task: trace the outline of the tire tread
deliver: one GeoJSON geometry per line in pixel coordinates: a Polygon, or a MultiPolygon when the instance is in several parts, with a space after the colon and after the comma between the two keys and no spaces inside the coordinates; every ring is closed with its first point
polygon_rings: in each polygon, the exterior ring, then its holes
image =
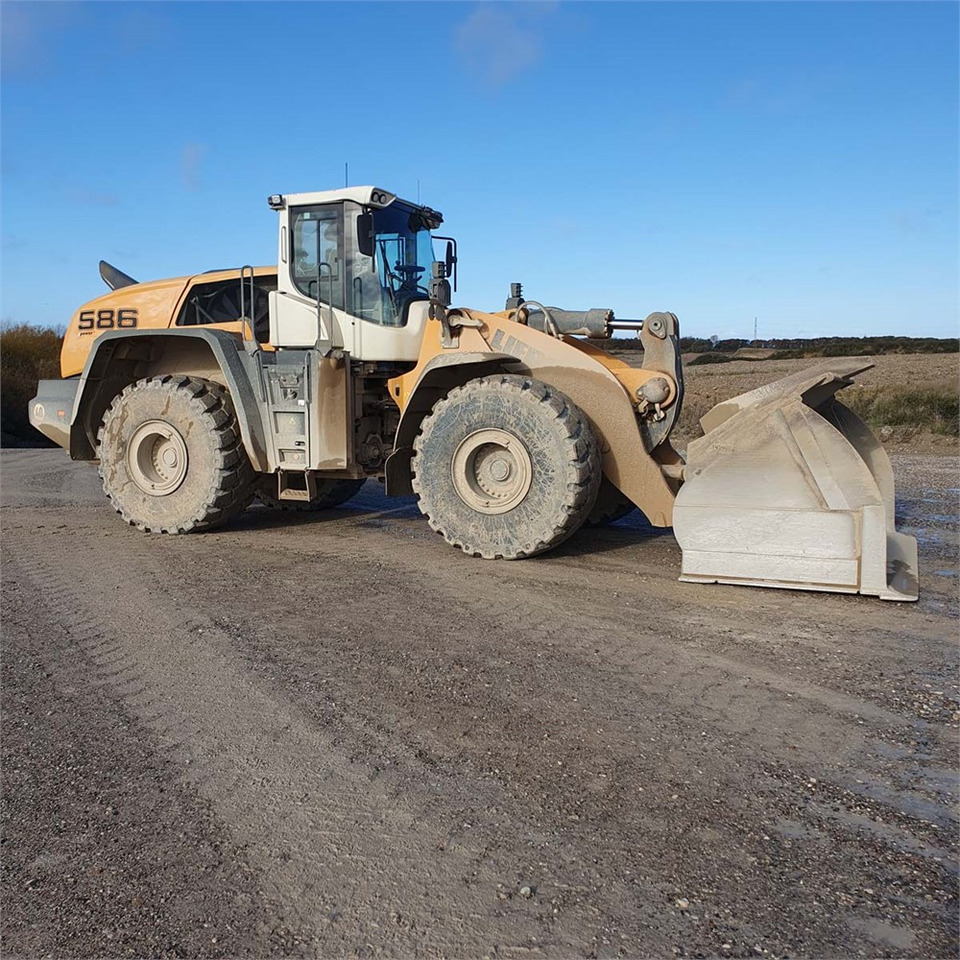
{"type": "Polygon", "coordinates": [[[137,381],[129,385],[115,397],[102,418],[97,437],[99,472],[104,490],[119,515],[130,525],[144,532],[178,534],[205,529],[224,523],[245,509],[254,495],[253,484],[255,473],[244,448],[237,418],[229,391],[221,384],[203,378],[169,374],[137,381]],[[215,437],[218,462],[211,476],[208,492],[190,518],[177,524],[157,525],[138,520],[130,515],[111,487],[105,474],[104,441],[112,418],[120,415],[124,404],[134,393],[149,390],[172,394],[179,390],[187,395],[200,423],[215,437]]]}
{"type": "Polygon", "coordinates": [[[593,430],[583,413],[563,394],[541,381],[514,374],[498,374],[474,380],[454,388],[436,404],[424,421],[414,443],[412,486],[430,526],[449,543],[469,555],[491,559],[520,559],[540,554],[562,543],[580,527],[593,507],[601,477],[600,453],[593,430]],[[565,484],[568,495],[557,513],[543,530],[518,532],[516,549],[497,551],[469,545],[467,538],[451,528],[449,523],[434,515],[430,504],[429,481],[424,477],[422,464],[425,449],[430,443],[442,415],[450,406],[465,401],[478,401],[492,393],[502,397],[531,398],[549,409],[558,428],[558,433],[570,447],[571,456],[565,465],[567,472],[565,484]]]}

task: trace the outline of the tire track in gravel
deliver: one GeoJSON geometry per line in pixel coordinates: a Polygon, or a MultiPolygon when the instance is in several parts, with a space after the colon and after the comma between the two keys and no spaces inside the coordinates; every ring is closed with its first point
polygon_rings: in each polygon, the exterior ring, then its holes
{"type": "MultiPolygon", "coordinates": [[[[320,730],[262,684],[238,660],[227,637],[196,610],[184,611],[157,603],[159,592],[150,584],[149,571],[125,559],[120,591],[107,561],[101,559],[97,579],[64,575],[81,569],[86,552],[61,548],[56,566],[36,560],[39,537],[21,529],[15,562],[60,619],[76,625],[75,635],[97,667],[101,682],[123,697],[123,676],[136,685],[124,695],[125,703],[155,735],[195,789],[213,803],[218,814],[248,850],[282,922],[305,932],[318,952],[351,952],[372,941],[387,953],[414,953],[425,938],[439,954],[478,955],[495,946],[501,955],[535,950],[542,925],[535,909],[505,916],[495,895],[500,875],[481,862],[483,852],[465,832],[452,843],[447,835],[434,832],[417,813],[416,799],[389,786],[389,777],[373,779],[320,730]]],[[[581,923],[574,908],[567,916],[573,942],[581,923]]]]}
{"type": "Polygon", "coordinates": [[[222,533],[165,540],[142,537],[89,510],[79,526],[67,507],[44,511],[45,530],[30,529],[31,514],[6,508],[5,532],[40,581],[55,567],[61,618],[68,622],[76,602],[90,610],[86,648],[102,658],[103,683],[155,728],[188,778],[246,841],[275,898],[310,928],[316,952],[358,949],[365,941],[389,954],[415,952],[517,955],[720,953],[799,954],[942,955],[956,940],[950,905],[956,891],[941,856],[956,840],[937,766],[951,768],[955,740],[944,726],[880,697],[879,681],[856,685],[858,671],[901,672],[913,685],[932,667],[950,662],[943,620],[856,598],[822,598],[674,584],[669,541],[613,548],[593,558],[572,548],[538,562],[490,565],[453,555],[408,510],[365,492],[359,510],[336,511],[316,522],[279,522],[256,510],[222,533]],[[329,891],[349,891],[354,900],[344,912],[329,891]],[[515,894],[523,882],[534,886],[529,901],[515,894]],[[249,810],[258,799],[277,810],[249,810]],[[909,949],[884,942],[884,930],[909,949]]]}
{"type": "MultiPolygon", "coordinates": [[[[793,764],[806,764],[821,775],[825,759],[844,771],[848,780],[876,781],[879,773],[869,757],[868,742],[880,730],[887,736],[909,738],[932,729],[928,723],[876,705],[871,701],[690,645],[678,644],[675,636],[660,637],[643,624],[637,630],[608,616],[573,615],[571,602],[564,604],[564,646],[558,650],[554,628],[537,629],[536,602],[545,603],[543,623],[556,618],[560,598],[525,597],[524,608],[533,608],[532,626],[507,617],[508,609],[496,595],[497,584],[471,586],[470,597],[461,604],[470,607],[470,616],[454,612],[457,586],[435,580],[420,590],[424,609],[451,609],[449,647],[458,663],[471,662],[471,674],[492,676],[505,667],[498,653],[506,646],[528,676],[539,676],[542,689],[580,693],[584,704],[616,704],[621,717],[629,716],[633,704],[659,703],[660,712],[671,713],[671,701],[680,694],[698,724],[750,737],[752,753],[774,755],[790,748],[793,764]],[[579,676],[603,690],[578,689],[579,676]],[[529,652],[549,650],[548,663],[529,652]],[[484,653],[498,663],[484,662],[484,653]]],[[[283,619],[297,596],[281,586],[268,603],[267,625],[247,624],[249,634],[274,633],[276,650],[283,632],[294,628],[283,619]]],[[[390,633],[377,633],[368,646],[370,660],[388,647],[399,660],[408,648],[423,656],[422,642],[429,642],[429,625],[394,640],[390,633]]],[[[565,729],[570,699],[541,695],[536,705],[547,726],[565,729]]],[[[378,588],[383,606],[389,609],[403,605],[404,582],[377,570],[378,588]]],[[[323,579],[322,571],[336,565],[336,555],[327,554],[301,567],[306,579],[323,579]]],[[[327,622],[343,635],[351,632],[351,617],[338,615],[337,595],[327,622]]],[[[498,701],[487,708],[505,715],[518,711],[517,703],[504,703],[506,685],[500,685],[498,701]]],[[[617,725],[618,717],[598,713],[579,724],[617,725]]],[[[944,827],[951,822],[946,812],[931,803],[927,813],[944,827]]],[[[255,659],[269,656],[269,645],[260,644],[255,659]]],[[[379,674],[375,682],[388,688],[390,678],[379,674]]],[[[888,800],[895,805],[902,799],[892,790],[888,800]]],[[[642,710],[635,718],[639,724],[647,716],[642,710]]],[[[343,591],[357,591],[353,581],[343,591]]]]}
{"type": "MultiPolygon", "coordinates": [[[[759,826],[760,810],[732,808],[724,798],[736,794],[739,779],[744,775],[735,769],[731,774],[726,760],[711,757],[677,727],[676,706],[671,707],[671,698],[685,697],[699,714],[697,721],[711,730],[725,731],[728,747],[734,747],[729,735],[744,730],[758,730],[758,724],[772,724],[777,690],[742,691],[739,696],[729,674],[724,682],[722,673],[698,661],[696,653],[677,658],[668,644],[666,662],[657,654],[657,644],[648,645],[647,652],[655,655],[646,658],[642,672],[637,671],[625,660],[611,662],[610,650],[629,652],[631,646],[616,636],[606,636],[603,655],[590,657],[575,644],[562,650],[554,677],[543,678],[545,688],[560,688],[578,676],[589,678],[590,684],[578,691],[584,702],[584,710],[567,717],[570,704],[552,702],[542,691],[533,700],[534,713],[522,709],[522,701],[528,694],[520,683],[524,670],[532,672],[537,666],[534,653],[540,643],[549,641],[547,633],[524,642],[524,624],[511,625],[496,635],[483,626],[494,626],[501,616],[496,607],[477,623],[477,610],[454,621],[454,630],[465,629],[482,650],[485,636],[492,637],[493,646],[486,651],[495,661],[503,661],[503,646],[519,661],[519,672],[510,668],[511,662],[487,664],[486,672],[492,679],[499,673],[505,681],[499,685],[498,696],[486,705],[486,711],[494,716],[516,718],[518,715],[536,729],[555,727],[560,743],[576,742],[579,732],[592,729],[596,722],[622,734],[626,751],[607,738],[590,738],[586,748],[562,751],[562,764],[580,775],[585,765],[592,773],[587,782],[602,783],[604,789],[584,806],[572,806],[579,814],[569,813],[567,816],[586,815],[587,820],[604,824],[611,836],[591,837],[592,843],[599,845],[593,854],[602,853],[606,868],[602,890],[598,887],[599,874],[578,874],[576,886],[588,892],[583,903],[595,913],[576,920],[581,926],[597,929],[596,915],[602,915],[618,931],[627,931],[628,942],[644,935],[632,915],[638,913],[636,895],[630,893],[630,877],[610,867],[620,861],[636,866],[641,885],[653,890],[658,904],[666,899],[652,880],[652,864],[634,856],[620,845],[632,833],[630,824],[609,809],[618,805],[615,789],[608,798],[603,778],[611,778],[617,765],[626,764],[631,773],[640,773],[643,782],[659,777],[664,781],[659,792],[662,804],[669,805],[669,795],[663,789],[672,789],[687,794],[692,790],[700,777],[707,775],[713,784],[714,801],[722,805],[713,814],[748,822],[733,835],[738,851],[752,848],[751,856],[755,862],[762,851],[750,840],[752,825],[759,826]],[[680,756],[658,758],[659,771],[629,769],[635,741],[630,729],[652,723],[657,741],[673,742],[675,751],[681,744],[684,752],[680,756]],[[712,713],[704,699],[710,691],[726,686],[715,698],[723,710],[712,713]],[[608,713],[611,704],[622,704],[623,719],[608,713]],[[647,708],[651,702],[658,705],[653,716],[647,708]],[[514,690],[521,703],[503,691],[514,690]],[[607,707],[598,717],[597,703],[607,707]],[[669,677],[667,689],[663,689],[663,677],[669,677]],[[598,765],[590,755],[605,759],[598,765]],[[770,701],[761,711],[757,705],[770,701]],[[602,689],[589,689],[598,683],[602,689]],[[542,714],[535,723],[535,713],[542,714]],[[636,684],[642,684],[643,694],[636,684]]],[[[355,580],[337,588],[327,599],[329,612],[325,616],[324,633],[334,643],[331,652],[337,667],[350,669],[343,674],[350,679],[340,696],[376,703],[378,711],[385,713],[378,724],[370,726],[375,741],[378,736],[388,743],[396,739],[395,731],[413,727],[417,744],[412,752],[416,758],[426,752],[430,756],[441,754],[443,717],[435,715],[438,732],[435,739],[430,736],[430,725],[424,723],[422,705],[415,720],[394,707],[393,718],[386,709],[391,699],[391,685],[374,669],[368,677],[364,669],[376,661],[376,651],[368,647],[366,653],[345,649],[339,640],[350,635],[356,613],[339,594],[341,589],[355,596],[359,587],[355,580]]],[[[136,537],[130,540],[131,549],[125,551],[125,575],[138,583],[147,581],[152,570],[155,576],[160,572],[159,583],[152,584],[145,599],[147,606],[140,615],[158,607],[162,612],[174,608],[176,601],[176,566],[157,572],[155,550],[149,549],[150,542],[136,537]]],[[[316,604],[293,582],[281,587],[274,598],[261,604],[262,621],[272,624],[275,632],[274,650],[282,648],[284,637],[303,633],[304,625],[302,615],[295,613],[298,600],[309,608],[316,604]]],[[[450,850],[470,844],[470,830],[458,829],[451,813],[462,808],[465,799],[450,781],[444,784],[442,801],[429,810],[429,820],[443,825],[438,845],[450,850]]],[[[189,644],[192,635],[191,651],[199,643],[201,630],[203,647],[228,648],[227,658],[234,657],[236,641],[244,638],[212,628],[208,618],[191,615],[191,620],[184,625],[176,645],[189,644]]],[[[350,756],[359,754],[362,763],[366,759],[358,747],[358,732],[348,725],[341,728],[345,734],[324,745],[308,744],[290,733],[290,724],[285,722],[280,736],[292,747],[291,759],[320,752],[324,756],[331,745],[350,756]]],[[[754,768],[754,776],[760,778],[753,789],[769,802],[783,788],[775,772],[757,760],[756,753],[763,753],[763,744],[753,746],[745,753],[743,747],[735,748],[738,764],[754,768]]],[[[390,637],[379,632],[368,640],[382,649],[384,645],[397,655],[407,654],[403,682],[416,684],[409,672],[416,660],[430,662],[430,656],[419,645],[417,636],[390,637]]],[[[206,775],[196,782],[202,793],[216,797],[224,790],[224,780],[236,771],[236,758],[223,756],[224,765],[218,765],[210,753],[196,758],[199,765],[208,767],[206,775]]],[[[270,685],[270,673],[281,676],[306,667],[296,660],[287,663],[272,660],[264,648],[257,649],[252,662],[261,666],[261,675],[242,678],[246,683],[245,689],[265,689],[270,685]]],[[[247,571],[234,560],[231,576],[225,577],[220,589],[205,590],[206,605],[228,611],[234,609],[237,582],[248,582],[247,571]]],[[[812,739],[818,741],[825,735],[827,726],[818,712],[799,705],[792,707],[797,726],[816,724],[813,731],[794,730],[795,739],[807,744],[812,739]]],[[[417,795],[417,783],[429,775],[421,763],[408,761],[408,770],[402,787],[391,785],[387,794],[391,802],[417,795]]],[[[392,580],[381,571],[377,604],[390,611],[402,603],[405,580],[392,580]]],[[[204,731],[211,726],[236,732],[238,724],[232,717],[219,714],[203,718],[191,730],[194,739],[203,742],[204,731]]],[[[648,838],[659,838],[655,846],[670,845],[674,816],[668,815],[659,828],[654,817],[644,820],[644,831],[648,838]]],[[[509,790],[498,790],[495,782],[480,793],[486,805],[494,810],[511,808],[509,790]]],[[[135,698],[131,702],[147,718],[154,717],[154,726],[160,721],[160,730],[170,736],[170,728],[165,728],[166,712],[152,713],[157,697],[151,695],[146,701],[135,698]]],[[[511,836],[509,829],[498,845],[509,849],[522,842],[530,818],[521,813],[513,818],[517,825],[511,836]]],[[[292,887],[288,882],[269,888],[279,902],[302,903],[305,891],[292,887]]],[[[130,672],[125,656],[115,657],[115,643],[102,658],[115,679],[130,672]]],[[[436,594],[436,588],[421,589],[420,601],[426,609],[449,608],[452,598],[436,594]]],[[[309,583],[312,580],[324,581],[320,570],[336,561],[335,557],[322,557],[315,562],[320,569],[303,564],[298,575],[309,583]]],[[[847,754],[854,757],[862,744],[856,739],[854,748],[850,744],[850,733],[833,736],[840,752],[836,764],[844,762],[847,754]]],[[[351,851],[337,863],[338,873],[355,876],[363,871],[358,868],[357,851],[351,851]]],[[[241,837],[250,832],[236,808],[217,803],[226,822],[238,824],[241,837]]],[[[497,863],[497,854],[469,847],[468,856],[491,869],[497,863]]],[[[551,940],[564,944],[579,941],[571,930],[563,930],[561,925],[552,925],[551,940]]],[[[438,704],[435,689],[423,688],[421,704],[430,704],[428,716],[449,701],[449,697],[438,704]]],[[[770,943],[770,933],[754,935],[739,916],[735,928],[746,939],[770,943]]],[[[378,843],[375,855],[395,865],[404,861],[392,850],[378,843]]],[[[156,636],[165,636],[177,627],[162,621],[156,625],[156,634],[150,639],[151,657],[156,649],[156,636]]],[[[532,791],[543,788],[530,780],[512,806],[529,804],[532,791]]],[[[478,739],[478,746],[488,746],[500,738],[495,726],[484,730],[478,739]]],[[[357,895],[380,897],[364,875],[358,880],[357,895]]],[[[503,869],[495,869],[479,882],[492,892],[496,879],[506,876],[503,869]]],[[[204,676],[224,674],[216,664],[189,664],[204,676]]],[[[291,855],[282,845],[267,851],[263,863],[275,858],[282,859],[291,855]]],[[[349,821],[347,832],[370,830],[372,825],[360,819],[349,821]]],[[[541,781],[552,782],[543,764],[531,759],[527,761],[534,769],[540,769],[541,781]]],[[[177,541],[178,560],[184,560],[180,546],[203,547],[200,541],[177,541]]],[[[529,751],[536,751],[537,745],[519,732],[519,739],[529,751]]],[[[471,710],[484,703],[476,690],[470,695],[471,710]]],[[[566,798],[570,788],[555,782],[550,787],[566,798]]],[[[237,683],[231,679],[224,690],[232,700],[237,683]]],[[[455,649],[458,660],[469,659],[469,650],[455,649]]],[[[257,704],[256,716],[269,715],[271,709],[257,704]]],[[[547,821],[561,811],[551,810],[548,802],[544,808],[547,821]]],[[[436,933],[420,918],[417,923],[418,930],[436,933]]],[[[240,786],[227,778],[225,788],[228,794],[240,786]]],[[[280,917],[289,922],[302,921],[302,915],[295,914],[280,917]]],[[[461,771],[469,784],[477,778],[470,776],[471,770],[461,771]]],[[[351,707],[354,725],[358,724],[356,707],[351,707]]],[[[557,871],[550,879],[559,880],[564,871],[557,871]]],[[[408,900],[410,891],[405,890],[399,899],[408,900]]],[[[165,685],[175,682],[172,676],[161,681],[165,685]]],[[[68,569],[73,568],[79,557],[66,564],[68,569]]],[[[587,845],[577,852],[589,856],[587,845]]],[[[361,565],[360,580],[368,579],[361,565]]],[[[189,583],[193,579],[188,568],[185,571],[189,583]]],[[[727,867],[735,872],[735,859],[727,867]]],[[[660,926],[671,926],[660,917],[660,926]]],[[[563,903],[565,910],[577,905],[563,903]]],[[[530,942],[535,942],[536,934],[530,934],[530,942]]],[[[544,834],[542,826],[533,832],[544,834]]],[[[384,839],[391,839],[381,827],[384,839]]],[[[472,819],[477,812],[475,807],[470,813],[472,819]]],[[[429,631],[421,639],[429,641],[429,631]]],[[[639,942],[649,943],[649,935],[639,942]]],[[[619,800],[629,803],[622,793],[619,800]]],[[[478,676],[484,664],[478,663],[478,676]]],[[[239,552],[238,557],[246,557],[247,553],[239,552]]],[[[576,916],[576,909],[566,915],[576,916]]],[[[262,553],[258,562],[265,562],[262,553]]],[[[254,674],[253,664],[247,664],[254,674]]],[[[308,708],[301,705],[306,715],[308,708]]]]}
{"type": "Polygon", "coordinates": [[[69,956],[239,957],[296,952],[296,938],[274,920],[241,849],[231,842],[204,802],[178,780],[177,771],[157,755],[156,745],[121,703],[91,682],[89,661],[18,568],[3,563],[3,755],[2,850],[3,923],[0,932],[0,951],[4,957],[69,956]]]}
{"type": "MultiPolygon", "coordinates": [[[[482,564],[456,555],[440,566],[429,551],[414,551],[387,531],[353,540],[351,532],[321,524],[314,540],[302,527],[299,545],[284,540],[279,551],[267,544],[267,556],[295,555],[307,579],[322,579],[344,554],[371,565],[370,578],[382,592],[390,585],[382,571],[404,571],[387,605],[404,605],[408,579],[412,578],[424,594],[432,594],[428,608],[446,610],[452,636],[466,621],[481,621],[496,646],[506,624],[520,645],[551,644],[559,631],[565,635],[565,653],[588,652],[593,665],[629,675],[650,666],[648,673],[666,675],[673,669],[692,680],[698,674],[750,682],[755,690],[768,689],[815,704],[836,716],[869,720],[891,727],[912,728],[912,719],[868,697],[837,688],[838,671],[833,663],[817,676],[811,675],[810,648],[838,653],[845,641],[843,625],[821,626],[822,604],[815,606],[817,621],[799,617],[794,603],[792,623],[776,615],[779,606],[756,596],[759,591],[731,587],[733,593],[747,593],[754,607],[745,609],[743,597],[734,603],[707,589],[669,583],[669,600],[618,591],[588,567],[591,582],[585,585],[583,560],[575,571],[567,560],[561,568],[547,560],[536,564],[482,564]],[[783,642],[799,642],[805,654],[792,675],[783,668],[783,642]],[[744,636],[753,642],[738,646],[737,639],[744,636]]],[[[957,646],[944,637],[942,625],[930,635],[925,620],[909,632],[872,624],[869,655],[880,661],[902,660],[905,644],[930,657],[930,648],[953,652],[957,646]]],[[[295,603],[299,588],[279,582],[275,597],[264,597],[273,618],[282,617],[290,604],[295,603]]],[[[876,602],[851,597],[860,622],[876,608],[876,602]]],[[[250,543],[259,530],[252,522],[245,533],[228,535],[235,543],[250,543]]],[[[715,697],[717,709],[724,710],[725,692],[722,688],[715,697]]],[[[779,710],[790,709],[783,697],[771,697],[779,710]]],[[[249,562],[245,574],[254,578],[259,562],[249,562]]],[[[856,671],[862,670],[864,651],[856,651],[856,671]]],[[[351,603],[345,591],[341,602],[351,603]]]]}

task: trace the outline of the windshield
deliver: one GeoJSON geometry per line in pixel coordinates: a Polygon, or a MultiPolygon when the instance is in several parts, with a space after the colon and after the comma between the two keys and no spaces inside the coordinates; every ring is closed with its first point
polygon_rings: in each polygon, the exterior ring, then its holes
{"type": "Polygon", "coordinates": [[[355,284],[355,292],[360,298],[360,303],[355,303],[356,312],[364,319],[385,325],[399,326],[405,323],[406,309],[411,301],[428,299],[428,288],[434,256],[431,236],[427,225],[416,210],[397,203],[373,212],[375,238],[373,262],[363,274],[361,284],[355,284]]]}

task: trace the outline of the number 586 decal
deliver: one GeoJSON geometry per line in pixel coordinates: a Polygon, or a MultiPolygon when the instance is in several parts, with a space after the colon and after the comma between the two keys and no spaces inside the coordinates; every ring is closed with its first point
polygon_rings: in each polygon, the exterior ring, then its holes
{"type": "Polygon", "coordinates": [[[116,311],[111,309],[89,310],[81,311],[77,328],[82,331],[95,329],[104,330],[117,328],[126,329],[138,327],[138,312],[136,308],[122,308],[116,311]]]}

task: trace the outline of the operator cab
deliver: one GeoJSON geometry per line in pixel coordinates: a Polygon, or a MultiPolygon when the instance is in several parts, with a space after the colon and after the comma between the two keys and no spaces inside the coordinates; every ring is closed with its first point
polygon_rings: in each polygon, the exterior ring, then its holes
{"type": "MultiPolygon", "coordinates": [[[[316,344],[329,349],[343,349],[359,360],[416,360],[428,309],[429,285],[436,259],[432,233],[443,221],[440,212],[406,201],[376,187],[357,187],[334,191],[270,196],[269,205],[279,212],[278,289],[271,299],[271,343],[278,347],[307,347],[316,344]]],[[[445,259],[450,268],[455,261],[454,241],[440,237],[448,242],[445,259]]]]}

